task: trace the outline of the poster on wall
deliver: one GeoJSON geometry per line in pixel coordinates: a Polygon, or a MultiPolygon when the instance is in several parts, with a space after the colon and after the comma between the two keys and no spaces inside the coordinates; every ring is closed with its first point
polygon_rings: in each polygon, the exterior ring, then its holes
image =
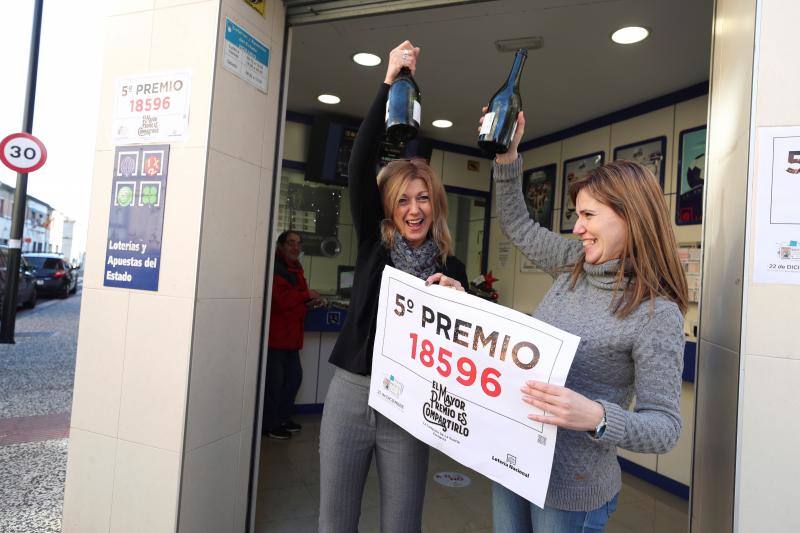
{"type": "Polygon", "coordinates": [[[577,220],[577,216],[574,204],[569,196],[569,186],[574,182],[583,178],[592,170],[600,166],[604,163],[604,152],[600,151],[571,159],[565,161],[563,165],[563,181],[561,207],[560,230],[561,233],[571,233],[577,220]]]}
{"type": "Polygon", "coordinates": [[[225,39],[223,50],[223,67],[253,87],[266,94],[269,68],[270,51],[268,47],[226,16],[225,39]]]}
{"type": "Polygon", "coordinates": [[[702,212],[706,141],[706,125],[680,131],[679,142],[676,220],[676,225],[693,225],[702,223],[702,212]]]}
{"type": "Polygon", "coordinates": [[[580,338],[558,329],[522,313],[502,306],[487,306],[486,301],[475,296],[436,285],[426,287],[424,281],[391,267],[385,267],[381,282],[370,385],[369,405],[422,441],[513,491],[540,507],[544,506],[557,436],[556,426],[529,420],[527,414],[543,412],[522,401],[520,387],[530,379],[558,385],[564,384],[580,338]]]}
{"type": "Polygon", "coordinates": [[[789,284],[800,285],[800,127],[760,127],[758,131],[757,175],[755,180],[756,210],[755,252],[753,267],[753,279],[754,283],[789,284]]]}
{"type": "Polygon", "coordinates": [[[115,88],[114,112],[112,122],[112,140],[115,145],[138,144],[160,142],[172,143],[186,140],[188,133],[191,75],[187,72],[180,71],[167,73],[117,78],[115,88]]]}
{"type": "Polygon", "coordinates": [[[244,0],[245,3],[249,5],[263,16],[265,15],[265,0],[244,0]]]}
{"type": "Polygon", "coordinates": [[[552,230],[556,180],[557,165],[553,163],[548,165],[527,170],[523,174],[522,186],[524,198],[531,218],[542,227],[552,230]]]}
{"type": "Polygon", "coordinates": [[[114,161],[104,272],[103,286],[153,291],[158,291],[162,244],[162,235],[170,150],[170,145],[134,146],[116,147],[114,161]]]}
{"type": "Polygon", "coordinates": [[[663,192],[665,177],[665,167],[664,163],[665,159],[667,138],[662,136],[618,147],[614,151],[614,160],[625,160],[638,163],[648,168],[658,180],[663,192]]]}

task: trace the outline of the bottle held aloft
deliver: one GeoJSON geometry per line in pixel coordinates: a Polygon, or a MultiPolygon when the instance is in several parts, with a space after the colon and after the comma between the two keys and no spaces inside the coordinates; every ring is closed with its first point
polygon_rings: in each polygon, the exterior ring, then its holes
{"type": "Polygon", "coordinates": [[[523,68],[527,55],[527,49],[521,49],[516,52],[513,65],[506,81],[490,100],[487,112],[484,116],[482,125],[479,133],[478,144],[483,151],[491,155],[507,153],[515,132],[517,115],[522,109],[522,104],[519,87],[523,68]]]}
{"type": "Polygon", "coordinates": [[[402,67],[390,88],[387,101],[385,122],[387,136],[390,142],[397,143],[404,143],[416,138],[419,128],[421,117],[420,91],[408,67],[402,67]]]}

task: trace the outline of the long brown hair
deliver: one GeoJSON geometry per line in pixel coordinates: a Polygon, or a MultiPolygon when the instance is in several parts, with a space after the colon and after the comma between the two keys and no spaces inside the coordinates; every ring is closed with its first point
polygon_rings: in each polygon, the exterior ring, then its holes
{"type": "Polygon", "coordinates": [[[452,238],[447,223],[447,216],[448,212],[446,195],[443,184],[434,170],[421,158],[395,160],[384,166],[377,176],[377,181],[382,200],[385,217],[381,224],[381,236],[383,244],[388,248],[392,247],[395,239],[400,233],[393,222],[392,213],[408,183],[417,178],[424,181],[429,192],[432,209],[432,221],[429,233],[439,249],[441,262],[444,263],[452,248],[452,238]]]}
{"type": "MultiPolygon", "coordinates": [[[[651,310],[655,297],[662,296],[675,302],[684,314],[687,310],[688,294],[685,275],[678,256],[677,243],[668,213],[667,205],[657,180],[651,171],[638,163],[621,160],[606,164],[591,171],[585,178],[570,185],[569,194],[574,204],[580,191],[584,190],[596,200],[610,207],[627,223],[627,235],[616,279],[615,291],[624,286],[622,297],[617,300],[614,312],[623,319],[645,300],[651,300],[651,310]]],[[[571,278],[573,288],[583,272],[584,255],[581,256],[573,268],[571,278]]]]}

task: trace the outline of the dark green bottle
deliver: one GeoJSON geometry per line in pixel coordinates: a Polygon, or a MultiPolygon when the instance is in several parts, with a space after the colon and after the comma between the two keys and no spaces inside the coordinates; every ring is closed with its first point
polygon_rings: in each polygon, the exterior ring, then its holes
{"type": "Polygon", "coordinates": [[[421,101],[419,88],[408,67],[402,67],[396,78],[392,84],[388,94],[385,121],[388,140],[393,143],[405,143],[416,138],[419,129],[421,117],[421,101]]]}
{"type": "Polygon", "coordinates": [[[478,145],[484,152],[491,155],[507,153],[516,129],[516,121],[518,113],[522,110],[522,102],[519,88],[522,71],[527,55],[527,49],[521,49],[516,52],[513,65],[506,81],[503,85],[494,95],[489,102],[487,111],[479,134],[478,145]]]}

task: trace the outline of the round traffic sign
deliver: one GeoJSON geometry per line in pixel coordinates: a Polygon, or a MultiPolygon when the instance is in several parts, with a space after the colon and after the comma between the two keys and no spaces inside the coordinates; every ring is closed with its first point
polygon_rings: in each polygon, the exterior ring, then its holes
{"type": "Polygon", "coordinates": [[[47,152],[43,143],[36,137],[27,133],[21,132],[8,135],[0,142],[0,161],[10,169],[20,173],[29,173],[39,169],[43,166],[47,158],[47,152]]]}

